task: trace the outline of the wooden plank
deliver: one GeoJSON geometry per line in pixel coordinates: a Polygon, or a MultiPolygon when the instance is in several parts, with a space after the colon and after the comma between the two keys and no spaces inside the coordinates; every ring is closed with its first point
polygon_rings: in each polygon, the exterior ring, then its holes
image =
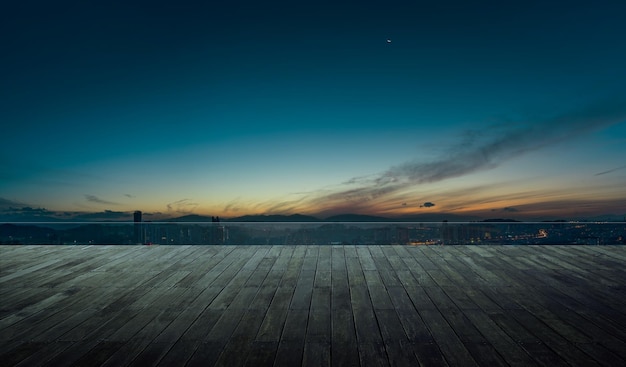
{"type": "Polygon", "coordinates": [[[300,342],[304,344],[307,327],[309,313],[308,310],[289,309],[281,337],[281,342],[300,342]]]}
{"type": "Polygon", "coordinates": [[[393,309],[394,307],[385,287],[381,285],[379,286],[374,285],[368,287],[371,303],[374,309],[393,309]]]}
{"type": "Polygon", "coordinates": [[[313,297],[310,308],[306,334],[306,343],[330,343],[331,329],[330,302],[330,288],[314,288],[313,297]]]}
{"type": "Polygon", "coordinates": [[[237,272],[233,271],[232,276],[229,275],[230,280],[228,283],[219,294],[211,303],[208,308],[217,309],[226,309],[236,297],[240,291],[240,287],[245,283],[252,273],[253,272],[241,270],[237,272]]]}
{"type": "Polygon", "coordinates": [[[0,269],[3,278],[54,259],[60,260],[44,268],[49,272],[28,271],[3,283],[0,317],[0,359],[31,365],[87,364],[89,360],[108,365],[228,364],[233,365],[305,364],[374,365],[466,365],[473,362],[482,365],[620,365],[626,363],[626,311],[622,308],[626,301],[626,273],[622,268],[626,254],[624,247],[538,246],[449,246],[433,248],[345,246],[158,246],[10,247],[9,256],[0,259],[10,270],[0,269]],[[42,340],[41,348],[23,344],[42,340]]]}
{"type": "Polygon", "coordinates": [[[195,351],[194,353],[184,366],[197,367],[214,366],[222,351],[225,343],[221,341],[212,341],[210,342],[202,342],[195,351]]]}
{"type": "Polygon", "coordinates": [[[432,334],[435,341],[439,347],[446,360],[450,365],[467,366],[477,366],[476,362],[450,326],[438,310],[428,309],[420,310],[420,314],[425,323],[432,334]]]}
{"type": "MultiPolygon", "coordinates": [[[[60,353],[57,354],[52,358],[46,362],[46,366],[56,366],[79,365],[85,363],[85,355],[100,343],[97,341],[81,341],[79,342],[73,343],[60,353]]],[[[113,348],[104,355],[98,356],[98,358],[103,359],[107,358],[111,352],[117,351],[117,348],[113,348]]]]}
{"type": "Polygon", "coordinates": [[[314,246],[307,246],[306,253],[304,257],[304,261],[302,265],[302,270],[305,271],[315,271],[317,267],[317,264],[319,251],[318,247],[314,246]]]}
{"type": "Polygon", "coordinates": [[[206,251],[204,253],[198,254],[198,257],[190,274],[183,279],[182,278],[178,284],[179,287],[187,287],[200,286],[205,287],[209,284],[205,282],[201,282],[201,279],[207,280],[205,276],[211,272],[218,264],[222,264],[226,261],[225,257],[215,256],[206,251]]]}
{"type": "Polygon", "coordinates": [[[400,282],[403,287],[415,287],[420,286],[420,282],[413,276],[413,272],[412,272],[408,270],[396,270],[396,274],[400,282]]]}
{"type": "Polygon", "coordinates": [[[331,347],[331,363],[333,366],[360,367],[359,356],[359,351],[356,342],[340,342],[333,339],[331,347]]]}
{"type": "Polygon", "coordinates": [[[380,271],[379,269],[379,274],[383,282],[384,286],[388,288],[391,287],[401,286],[403,284],[401,280],[400,280],[396,271],[389,269],[381,269],[380,271]]]}
{"type": "Polygon", "coordinates": [[[47,259],[43,262],[35,264],[31,266],[12,273],[8,274],[4,276],[0,277],[0,284],[6,283],[17,278],[39,271],[43,271],[43,270],[52,266],[62,261],[61,259],[55,258],[47,259]]]}
{"type": "Polygon", "coordinates": [[[331,248],[331,269],[333,273],[337,271],[345,271],[345,253],[344,246],[337,245],[333,245],[331,248]]]}
{"type": "Polygon", "coordinates": [[[308,310],[310,306],[311,298],[313,290],[313,286],[315,277],[315,270],[305,270],[304,267],[299,276],[298,282],[295,288],[290,307],[291,309],[295,309],[308,310]]]}
{"type": "Polygon", "coordinates": [[[308,310],[289,309],[281,338],[276,355],[275,364],[276,366],[298,364],[302,363],[308,318],[308,310]]]}
{"type": "MultiPolygon", "coordinates": [[[[213,325],[208,333],[199,344],[195,352],[188,361],[187,366],[199,366],[214,365],[218,359],[229,339],[237,327],[243,316],[245,310],[239,309],[227,309],[225,310],[212,310],[219,318],[213,325]]],[[[210,313],[206,315],[211,318],[212,314],[210,313]]]]}
{"type": "MultiPolygon", "coordinates": [[[[34,353],[30,355],[14,366],[47,366],[50,360],[56,357],[60,354],[64,352],[75,343],[72,342],[62,341],[45,342],[45,346],[34,353]]],[[[7,366],[12,365],[7,363],[7,366]]],[[[2,360],[5,361],[4,357],[2,360]]]]}
{"type": "Polygon", "coordinates": [[[40,350],[44,348],[45,343],[39,342],[22,342],[18,344],[17,343],[16,347],[9,350],[1,354],[0,353],[1,360],[3,365],[8,366],[13,366],[26,359],[30,356],[36,353],[40,350]]]}
{"type": "Polygon", "coordinates": [[[358,348],[360,364],[363,367],[375,366],[378,367],[385,367],[390,366],[388,356],[383,343],[381,342],[364,342],[359,344],[358,348]]]}
{"type": "Polygon", "coordinates": [[[439,347],[436,343],[417,343],[412,345],[414,354],[419,362],[421,366],[428,366],[445,367],[449,365],[441,351],[439,347]]]}
{"type": "Polygon", "coordinates": [[[185,342],[192,342],[196,341],[199,342],[205,339],[208,334],[212,329],[222,315],[222,310],[208,309],[208,308],[203,310],[201,314],[195,319],[189,328],[185,330],[180,339],[185,342]]]}
{"type": "Polygon", "coordinates": [[[379,309],[374,311],[383,342],[387,345],[397,342],[405,343],[409,341],[398,316],[395,310],[391,309],[389,310],[379,309]]]}
{"type": "Polygon", "coordinates": [[[346,258],[357,257],[358,257],[357,250],[356,252],[357,247],[353,245],[349,245],[351,246],[345,246],[343,247],[345,256],[346,258]]]}
{"type": "Polygon", "coordinates": [[[388,361],[390,366],[394,366],[409,367],[418,366],[419,362],[415,355],[413,351],[413,345],[409,344],[408,342],[404,341],[390,340],[392,341],[385,341],[385,348],[387,356],[388,361]]]}
{"type": "Polygon", "coordinates": [[[241,320],[233,332],[216,362],[216,366],[242,366],[245,362],[250,350],[251,344],[258,332],[265,312],[264,310],[249,310],[242,316],[241,320]]]}
{"type": "Polygon", "coordinates": [[[302,268],[303,262],[304,261],[303,257],[292,257],[289,262],[287,268],[284,273],[281,279],[279,286],[282,287],[295,287],[298,281],[299,276],[302,268]]]}
{"type": "Polygon", "coordinates": [[[331,366],[331,355],[330,344],[325,342],[306,342],[304,348],[302,363],[302,366],[307,366],[314,367],[321,366],[319,367],[327,366],[331,366]]]}
{"type": "Polygon", "coordinates": [[[464,314],[473,324],[493,347],[500,353],[508,364],[512,366],[527,366],[535,363],[526,352],[517,344],[496,324],[484,313],[478,310],[464,310],[464,314]]]}
{"type": "Polygon", "coordinates": [[[9,312],[0,322],[0,340],[8,340],[13,338],[23,330],[33,327],[42,320],[50,316],[50,314],[42,311],[48,310],[50,305],[58,304],[62,300],[67,298],[68,296],[57,291],[44,291],[39,296],[34,295],[28,303],[31,304],[20,311],[15,308],[24,303],[20,303],[10,306],[9,312]],[[13,330],[9,330],[10,326],[13,330]]]}
{"type": "Polygon", "coordinates": [[[254,298],[247,307],[253,309],[267,309],[272,301],[280,283],[283,273],[282,271],[278,271],[272,270],[268,274],[259,288],[254,298]]]}
{"type": "Polygon", "coordinates": [[[357,286],[365,286],[366,283],[362,268],[358,258],[356,257],[346,257],[346,266],[348,277],[350,287],[357,286]]]}
{"type": "Polygon", "coordinates": [[[430,331],[418,313],[411,310],[397,310],[398,317],[408,341],[413,344],[423,344],[434,343],[433,337],[430,331]]]}
{"type": "MultiPolygon", "coordinates": [[[[481,366],[500,366],[505,367],[518,365],[518,364],[508,364],[498,353],[494,346],[488,343],[484,342],[464,342],[464,345],[470,353],[473,359],[481,366]]],[[[528,364],[526,365],[519,365],[520,366],[528,366],[533,364],[528,364]]]]}
{"type": "Polygon", "coordinates": [[[274,362],[278,347],[278,342],[265,342],[255,341],[249,346],[250,350],[246,360],[243,366],[250,367],[270,367],[274,366],[274,362]]]}
{"type": "Polygon", "coordinates": [[[361,267],[364,271],[371,270],[377,270],[376,265],[367,247],[358,247],[357,250],[358,258],[361,265],[361,267]]]}
{"type": "MultiPolygon", "coordinates": [[[[153,366],[157,365],[164,356],[169,350],[172,347],[173,343],[167,342],[168,343],[158,342],[152,342],[147,344],[143,350],[133,359],[129,366],[136,366],[140,367],[147,366],[153,366]]],[[[88,357],[82,356],[88,363],[88,357]]]]}
{"type": "MultiPolygon", "coordinates": [[[[547,325],[526,310],[509,310],[508,314],[512,316],[522,325],[534,335],[543,343],[559,355],[559,357],[568,363],[573,366],[598,365],[596,362],[578,348],[572,344],[547,325]]],[[[532,343],[525,344],[525,348],[529,348],[532,343]]]]}
{"type": "Polygon", "coordinates": [[[304,341],[290,341],[286,340],[280,342],[276,353],[274,362],[274,366],[281,366],[302,365],[304,349],[304,341]]]}
{"type": "Polygon", "coordinates": [[[329,246],[320,246],[319,249],[318,259],[317,266],[316,268],[321,271],[330,271],[331,269],[331,264],[332,248],[329,246]]]}
{"type": "MultiPolygon", "coordinates": [[[[351,309],[350,292],[347,270],[345,267],[345,262],[341,262],[342,267],[337,266],[331,273],[331,309],[351,309]]],[[[335,263],[332,264],[335,266],[335,263]]]]}
{"type": "Polygon", "coordinates": [[[358,343],[360,345],[364,343],[376,343],[382,345],[382,338],[378,323],[373,309],[369,308],[362,308],[360,309],[355,309],[354,315],[355,329],[358,343]]]}
{"type": "Polygon", "coordinates": [[[368,288],[364,286],[354,286],[350,288],[350,293],[351,307],[356,314],[357,310],[367,310],[372,309],[372,305],[369,294],[368,288]]]}
{"type": "Polygon", "coordinates": [[[424,287],[406,287],[405,289],[407,294],[411,300],[413,304],[418,311],[425,310],[433,310],[437,309],[437,308],[429,296],[424,289],[424,287]]]}
{"type": "Polygon", "coordinates": [[[211,288],[207,288],[187,306],[176,314],[176,318],[153,340],[156,343],[164,343],[171,346],[182,337],[182,336],[198,318],[212,299],[216,296],[216,292],[212,292],[211,288]]]}
{"type": "Polygon", "coordinates": [[[55,338],[60,336],[80,323],[96,312],[84,306],[80,306],[80,303],[98,297],[98,289],[86,289],[81,292],[74,293],[74,298],[65,293],[61,296],[65,302],[58,304],[55,302],[47,305],[36,313],[32,314],[28,311],[28,316],[19,322],[11,325],[0,332],[0,340],[6,340],[26,338],[30,339],[37,338],[42,334],[45,334],[42,338],[55,336],[55,338]],[[68,318],[78,313],[81,313],[75,318],[68,320],[68,318]]]}
{"type": "Polygon", "coordinates": [[[293,289],[279,289],[276,294],[269,308],[265,314],[261,325],[255,340],[261,342],[279,342],[287,316],[289,302],[293,293],[293,289]]]}
{"type": "Polygon", "coordinates": [[[348,345],[356,347],[357,343],[354,318],[351,309],[332,309],[331,314],[331,334],[330,334],[333,344],[343,345],[344,346],[348,345]]]}

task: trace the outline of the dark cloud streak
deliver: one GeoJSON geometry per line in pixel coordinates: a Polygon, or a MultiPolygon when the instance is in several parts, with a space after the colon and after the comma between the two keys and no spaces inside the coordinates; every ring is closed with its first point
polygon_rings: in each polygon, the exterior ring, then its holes
{"type": "MultiPolygon", "coordinates": [[[[407,189],[417,185],[437,182],[495,168],[509,160],[543,148],[578,138],[613,125],[626,121],[626,101],[606,100],[601,103],[591,105],[586,108],[539,121],[514,124],[510,123],[486,127],[482,129],[466,131],[461,140],[439,158],[429,162],[411,161],[390,168],[379,175],[355,177],[346,181],[343,185],[357,185],[358,187],[340,190],[327,194],[323,194],[312,200],[313,205],[325,207],[325,210],[333,210],[333,206],[345,206],[348,201],[361,208],[363,203],[407,189]]],[[[612,170],[600,174],[612,172],[612,170]]]]}
{"type": "Polygon", "coordinates": [[[619,103],[612,101],[588,107],[582,110],[516,128],[493,127],[479,131],[472,131],[467,134],[463,142],[455,147],[445,156],[432,162],[409,162],[391,168],[375,180],[376,184],[383,184],[390,181],[405,179],[414,184],[430,183],[461,176],[478,171],[493,169],[508,160],[545,147],[580,137],[592,132],[621,122],[626,121],[626,103],[619,103]]]}
{"type": "Polygon", "coordinates": [[[105,200],[102,199],[94,195],[87,194],[85,195],[84,195],[86,200],[90,202],[101,204],[112,205],[120,205],[117,203],[105,200]]]}
{"type": "Polygon", "coordinates": [[[25,205],[24,203],[1,197],[0,198],[0,208],[13,207],[23,206],[25,205]]]}
{"type": "Polygon", "coordinates": [[[625,166],[621,166],[616,168],[601,172],[595,174],[594,176],[599,176],[608,174],[622,169],[626,168],[626,164],[625,166]]]}

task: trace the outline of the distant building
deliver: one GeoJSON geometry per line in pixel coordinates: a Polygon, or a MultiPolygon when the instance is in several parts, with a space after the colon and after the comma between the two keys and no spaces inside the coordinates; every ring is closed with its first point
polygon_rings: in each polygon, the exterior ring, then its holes
{"type": "Polygon", "coordinates": [[[392,241],[391,228],[387,227],[382,227],[384,228],[376,228],[374,234],[374,243],[377,244],[390,244],[392,241]]]}
{"type": "Polygon", "coordinates": [[[142,212],[140,211],[135,211],[133,216],[134,220],[134,239],[136,244],[143,244],[144,242],[144,238],[142,224],[142,212]]]}
{"type": "Polygon", "coordinates": [[[405,227],[397,227],[397,243],[402,244],[400,245],[405,245],[409,243],[409,228],[405,227]]]}

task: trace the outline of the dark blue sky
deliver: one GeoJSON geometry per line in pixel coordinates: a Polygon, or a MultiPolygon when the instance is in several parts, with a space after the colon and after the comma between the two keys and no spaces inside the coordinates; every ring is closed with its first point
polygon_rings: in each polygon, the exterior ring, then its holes
{"type": "Polygon", "coordinates": [[[52,212],[126,212],[137,209],[168,216],[191,212],[232,216],[250,213],[287,213],[332,214],[346,211],[387,215],[420,214],[426,210],[492,216],[496,210],[528,217],[569,215],[624,214],[626,179],[622,156],[626,156],[626,88],[625,5],[622,1],[570,2],[351,2],[238,2],[198,4],[194,2],[66,2],[20,1],[0,8],[3,82],[0,91],[2,115],[0,209],[15,212],[24,207],[45,208],[52,212]],[[419,206],[434,201],[434,207],[419,206]]]}

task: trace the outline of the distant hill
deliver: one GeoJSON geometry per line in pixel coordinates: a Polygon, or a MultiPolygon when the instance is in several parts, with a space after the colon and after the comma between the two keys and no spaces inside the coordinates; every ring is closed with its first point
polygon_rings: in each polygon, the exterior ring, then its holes
{"type": "Polygon", "coordinates": [[[392,219],[384,217],[367,215],[355,214],[341,214],[326,218],[324,221],[331,222],[385,222],[392,221],[392,219]]]}
{"type": "Polygon", "coordinates": [[[520,221],[512,219],[507,219],[496,218],[492,219],[486,219],[481,222],[520,222],[520,221]]]}
{"type": "Polygon", "coordinates": [[[211,222],[213,217],[207,216],[193,214],[189,214],[191,215],[187,215],[179,217],[167,219],[166,221],[171,222],[211,222]]]}
{"type": "Polygon", "coordinates": [[[312,216],[303,215],[299,214],[294,214],[292,215],[249,215],[238,217],[228,219],[223,221],[234,222],[320,222],[320,219],[312,216]]]}
{"type": "Polygon", "coordinates": [[[416,215],[404,216],[394,218],[394,221],[407,222],[440,222],[444,221],[455,222],[459,222],[478,221],[482,219],[478,217],[472,216],[459,215],[442,213],[429,213],[427,214],[420,214],[416,215]]]}
{"type": "Polygon", "coordinates": [[[0,222],[9,223],[40,223],[63,222],[63,220],[53,217],[43,216],[21,215],[0,215],[0,222]]]}
{"type": "MultiPolygon", "coordinates": [[[[221,217],[221,222],[439,222],[446,220],[453,222],[476,221],[482,220],[480,218],[469,216],[463,216],[448,214],[428,214],[398,217],[387,217],[368,215],[347,213],[329,217],[322,219],[312,216],[299,214],[287,215],[266,215],[262,214],[256,215],[248,215],[226,219],[221,217]]],[[[213,217],[192,214],[167,220],[171,222],[211,222],[213,217]]]]}

